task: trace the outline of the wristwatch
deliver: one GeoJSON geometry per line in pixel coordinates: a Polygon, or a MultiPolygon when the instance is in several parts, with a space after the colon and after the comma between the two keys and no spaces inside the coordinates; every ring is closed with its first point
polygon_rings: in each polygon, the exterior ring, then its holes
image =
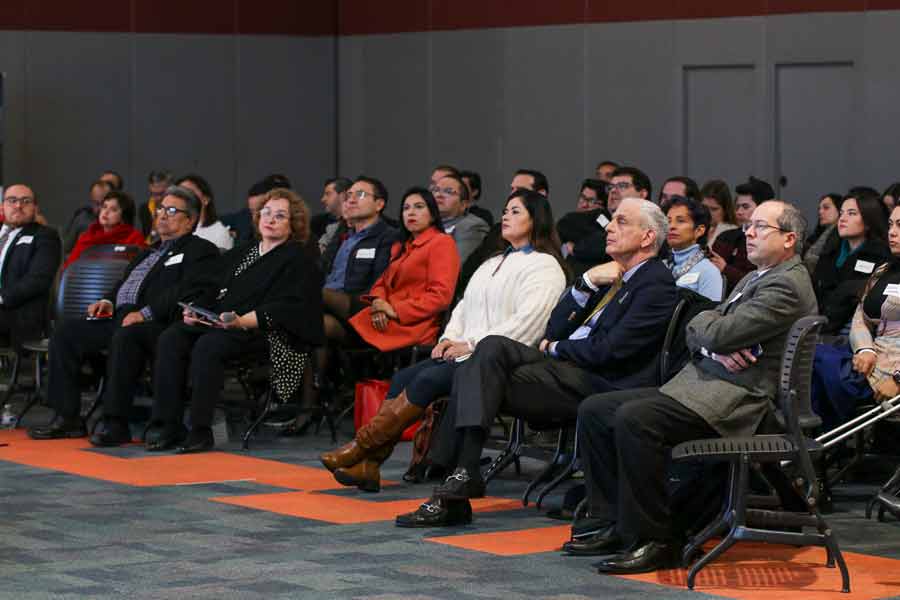
{"type": "Polygon", "coordinates": [[[898,385],[900,385],[900,370],[895,370],[892,375],[893,381],[898,385]]]}

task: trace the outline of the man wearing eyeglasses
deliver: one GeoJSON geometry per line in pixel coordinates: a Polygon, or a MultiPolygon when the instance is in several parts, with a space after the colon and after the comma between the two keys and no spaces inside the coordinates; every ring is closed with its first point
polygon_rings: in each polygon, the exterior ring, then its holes
{"type": "Polygon", "coordinates": [[[807,223],[798,209],[782,201],[768,201],[755,208],[746,233],[748,256],[757,269],[743,278],[723,303],[694,317],[688,324],[685,338],[693,360],[661,388],[648,388],[590,396],[580,405],[578,441],[584,470],[590,519],[573,524],[573,540],[565,544],[562,550],[574,555],[605,555],[597,567],[601,573],[619,574],[644,572],[680,565],[680,536],[684,535],[678,513],[669,505],[667,468],[672,447],[693,439],[750,436],[770,426],[782,356],[790,327],[800,318],[815,313],[817,306],[811,280],[799,257],[807,223]]]}
{"type": "Polygon", "coordinates": [[[36,222],[37,208],[37,197],[29,186],[17,184],[5,188],[2,209],[4,221],[0,234],[0,335],[9,339],[15,347],[25,341],[42,337],[46,322],[46,309],[50,292],[61,255],[61,241],[56,231],[36,222]]]}
{"type": "Polygon", "coordinates": [[[436,183],[430,186],[430,190],[434,197],[440,213],[444,231],[454,239],[461,263],[465,262],[468,257],[479,247],[490,229],[487,223],[482,219],[467,212],[470,202],[469,191],[462,179],[457,175],[449,174],[438,179],[436,183]]]}
{"type": "Polygon", "coordinates": [[[200,200],[190,189],[171,185],[164,193],[156,209],[156,228],[160,242],[138,255],[127,267],[123,277],[108,295],[87,307],[86,319],[68,319],[57,325],[50,340],[48,396],[55,412],[54,418],[45,426],[31,428],[28,433],[35,440],[84,437],[87,431],[80,416],[81,398],[79,383],[82,364],[86,356],[108,350],[103,398],[103,426],[91,438],[91,443],[98,446],[114,446],[131,441],[128,419],[136,384],[153,354],[158,336],[173,320],[182,318],[177,301],[190,296],[189,281],[191,277],[201,274],[219,253],[215,245],[192,234],[201,210],[200,200]]]}

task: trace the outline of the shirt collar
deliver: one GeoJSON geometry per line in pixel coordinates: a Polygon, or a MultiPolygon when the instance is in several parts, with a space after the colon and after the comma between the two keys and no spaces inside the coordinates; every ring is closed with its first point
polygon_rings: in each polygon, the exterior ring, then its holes
{"type": "Polygon", "coordinates": [[[628,282],[629,280],[637,271],[640,268],[646,263],[648,259],[641,262],[634,266],[624,273],[622,278],[623,282],[628,282]]]}
{"type": "Polygon", "coordinates": [[[695,244],[687,248],[680,250],[672,249],[672,255],[675,265],[679,265],[684,263],[687,259],[700,249],[698,244],[695,244]]]}
{"type": "Polygon", "coordinates": [[[533,246],[529,243],[520,248],[517,249],[509,245],[504,252],[504,256],[515,252],[520,252],[526,255],[532,253],[534,250],[533,246]]]}

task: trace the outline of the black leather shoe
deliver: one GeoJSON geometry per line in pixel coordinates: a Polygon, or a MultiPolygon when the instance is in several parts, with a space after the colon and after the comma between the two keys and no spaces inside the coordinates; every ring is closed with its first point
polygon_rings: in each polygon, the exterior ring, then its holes
{"type": "Polygon", "coordinates": [[[44,426],[29,428],[28,433],[29,437],[36,440],[42,440],[61,439],[86,437],[87,433],[84,422],[80,417],[71,418],[67,418],[60,416],[56,416],[48,425],[44,426]]]}
{"type": "Polygon", "coordinates": [[[119,422],[114,421],[104,420],[100,431],[93,434],[89,440],[93,446],[102,447],[114,447],[129,443],[131,442],[131,432],[127,425],[119,422]]]}
{"type": "Polygon", "coordinates": [[[644,542],[630,550],[610,557],[594,565],[599,573],[614,574],[631,574],[651,572],[662,569],[674,568],[680,566],[679,547],[673,543],[651,541],[644,542]]]}
{"type": "Polygon", "coordinates": [[[176,449],[177,454],[197,453],[211,450],[215,444],[214,436],[212,430],[208,428],[195,428],[191,430],[183,444],[176,449]]]}
{"type": "Polygon", "coordinates": [[[149,431],[147,435],[146,450],[150,452],[157,452],[170,450],[175,448],[182,444],[186,439],[187,433],[183,425],[168,425],[149,431]]]}
{"type": "Polygon", "coordinates": [[[472,522],[472,510],[471,505],[467,499],[459,500],[450,500],[443,498],[431,498],[423,504],[414,512],[397,516],[395,522],[397,527],[412,528],[417,528],[464,525],[472,522]]]}
{"type": "Polygon", "coordinates": [[[613,554],[622,550],[622,541],[616,532],[614,525],[608,525],[606,528],[592,535],[575,538],[563,544],[562,551],[570,555],[583,556],[601,556],[613,554]]]}
{"type": "Polygon", "coordinates": [[[468,471],[462,467],[457,467],[450,476],[447,477],[444,483],[434,489],[433,494],[433,498],[443,498],[449,500],[461,500],[473,498],[484,498],[486,485],[478,472],[477,479],[469,475],[468,471]]]}

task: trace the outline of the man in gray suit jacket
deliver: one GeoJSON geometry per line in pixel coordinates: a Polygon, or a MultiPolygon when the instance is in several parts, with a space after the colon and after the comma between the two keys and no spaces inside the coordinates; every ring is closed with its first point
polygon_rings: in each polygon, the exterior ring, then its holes
{"type": "Polygon", "coordinates": [[[753,435],[773,405],[780,365],[788,331],[795,321],[816,311],[816,299],[809,276],[799,257],[806,224],[798,209],[779,200],[762,203],[754,212],[746,233],[748,257],[758,268],[743,278],[722,305],[697,315],[687,326],[686,340],[694,360],[662,387],[594,395],[585,400],[579,408],[579,438],[592,526],[587,532],[581,527],[563,549],[571,554],[607,556],[597,566],[601,573],[635,573],[677,565],[679,547],[667,496],[667,467],[671,448],[684,441],[721,436],[753,435]]]}

